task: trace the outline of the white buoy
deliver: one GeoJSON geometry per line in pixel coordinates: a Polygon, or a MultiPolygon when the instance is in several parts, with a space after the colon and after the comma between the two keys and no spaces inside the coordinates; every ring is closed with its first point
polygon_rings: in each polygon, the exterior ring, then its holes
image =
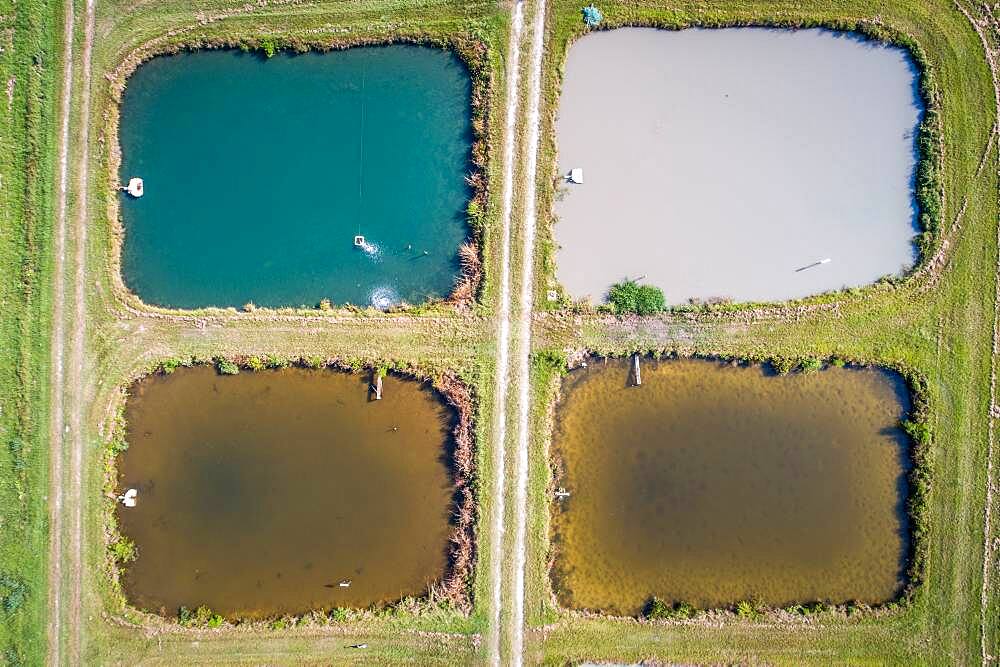
{"type": "Polygon", "coordinates": [[[356,235],[354,238],[354,245],[357,247],[365,247],[366,243],[365,237],[362,235],[356,235]]]}
{"type": "Polygon", "coordinates": [[[567,180],[572,183],[577,184],[584,184],[583,168],[573,168],[569,173],[567,180]]]}
{"type": "Polygon", "coordinates": [[[127,193],[133,197],[138,198],[143,196],[144,190],[144,182],[142,178],[134,177],[130,179],[126,189],[127,193]]]}
{"type": "Polygon", "coordinates": [[[137,489],[131,488],[119,497],[120,502],[126,507],[131,508],[135,507],[137,503],[137,496],[138,492],[137,489]]]}

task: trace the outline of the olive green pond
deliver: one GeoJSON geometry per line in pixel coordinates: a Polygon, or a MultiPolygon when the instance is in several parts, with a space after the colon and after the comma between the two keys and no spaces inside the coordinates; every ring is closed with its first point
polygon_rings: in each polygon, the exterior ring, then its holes
{"type": "Polygon", "coordinates": [[[875,369],[840,368],[778,376],[766,366],[735,366],[710,360],[689,359],[642,363],[642,386],[630,387],[628,360],[598,361],[567,376],[558,408],[554,450],[564,472],[559,481],[571,495],[555,502],[553,521],[555,551],[554,584],[561,605],[628,616],[639,613],[652,596],[709,609],[753,599],[774,606],[813,601],[879,603],[895,598],[904,586],[909,547],[908,519],[905,510],[910,441],[898,425],[910,409],[908,389],[899,375],[875,369]]]}
{"type": "Polygon", "coordinates": [[[445,573],[453,492],[449,463],[455,414],[428,385],[387,376],[382,401],[369,401],[367,377],[329,370],[286,369],[219,376],[212,367],[196,367],[149,377],[133,385],[126,409],[128,449],[118,457],[118,493],[137,488],[137,506],[116,510],[122,533],[136,542],[139,557],[124,569],[123,584],[129,602],[142,609],[174,617],[180,608],[204,605],[231,618],[259,618],[339,607],[367,607],[425,593],[445,573]]]}

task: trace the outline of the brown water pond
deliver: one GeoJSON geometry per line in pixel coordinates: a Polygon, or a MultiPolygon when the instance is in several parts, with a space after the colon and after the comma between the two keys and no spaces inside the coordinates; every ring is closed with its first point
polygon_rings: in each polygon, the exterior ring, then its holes
{"type": "Polygon", "coordinates": [[[641,387],[629,387],[629,363],[621,359],[570,373],[564,384],[554,445],[565,474],[559,481],[572,495],[558,502],[553,521],[557,557],[553,582],[562,605],[622,615],[636,615],[653,595],[668,601],[684,601],[703,608],[726,606],[742,600],[757,600],[773,606],[812,601],[881,603],[896,597],[904,584],[909,541],[905,509],[908,439],[898,425],[910,408],[906,384],[898,375],[875,369],[833,368],[809,374],[776,375],[765,366],[735,367],[714,361],[691,359],[643,363],[641,387]]]}
{"type": "Polygon", "coordinates": [[[256,618],[337,607],[364,607],[422,593],[442,577],[446,566],[452,486],[448,463],[454,414],[427,385],[391,377],[385,379],[383,401],[368,401],[366,377],[329,370],[288,369],[220,376],[211,367],[196,367],[145,379],[133,386],[126,410],[128,449],[118,458],[119,489],[138,488],[138,506],[118,509],[121,531],[138,545],[138,559],[126,568],[123,581],[128,600],[138,608],[173,616],[181,606],[205,605],[229,617],[256,618]]]}

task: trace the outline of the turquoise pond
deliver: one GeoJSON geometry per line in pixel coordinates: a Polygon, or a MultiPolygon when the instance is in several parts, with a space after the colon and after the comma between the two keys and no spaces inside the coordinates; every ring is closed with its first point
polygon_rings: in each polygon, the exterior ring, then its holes
{"type": "Polygon", "coordinates": [[[249,301],[261,306],[314,306],[322,300],[386,308],[400,302],[418,303],[450,293],[459,270],[458,249],[469,233],[464,212],[471,193],[466,181],[471,155],[471,85],[467,68],[454,53],[429,47],[396,45],[266,57],[237,51],[202,51],[157,57],[139,67],[129,80],[122,102],[119,138],[122,151],[121,182],[137,175],[145,180],[145,196],[136,199],[120,194],[124,235],[122,270],[125,284],[146,303],[168,307],[241,306],[249,301]],[[367,238],[364,249],[353,245],[357,233],[367,238]]]}

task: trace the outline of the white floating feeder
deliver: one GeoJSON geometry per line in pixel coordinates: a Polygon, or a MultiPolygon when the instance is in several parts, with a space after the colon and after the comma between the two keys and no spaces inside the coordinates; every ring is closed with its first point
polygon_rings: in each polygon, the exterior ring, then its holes
{"type": "Polygon", "coordinates": [[[365,247],[366,243],[365,237],[362,235],[356,235],[354,238],[354,246],[359,247],[365,247]]]}
{"type": "Polygon", "coordinates": [[[144,183],[142,178],[134,177],[129,180],[127,187],[125,189],[128,194],[136,198],[142,197],[144,192],[144,183]]]}
{"type": "Polygon", "coordinates": [[[136,507],[138,491],[134,488],[130,488],[123,494],[119,498],[120,502],[126,507],[131,508],[136,507]]]}
{"type": "Polygon", "coordinates": [[[584,184],[584,176],[582,168],[572,168],[567,177],[568,181],[575,184],[584,184]]]}

